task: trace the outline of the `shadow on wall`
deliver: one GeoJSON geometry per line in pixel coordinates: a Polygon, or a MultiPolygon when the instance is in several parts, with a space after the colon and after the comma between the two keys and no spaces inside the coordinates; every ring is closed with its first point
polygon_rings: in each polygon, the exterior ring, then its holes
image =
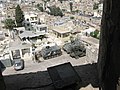
{"type": "Polygon", "coordinates": [[[4,64],[0,61],[0,70],[3,72],[6,68],[4,64]]]}
{"type": "MultiPolygon", "coordinates": [[[[93,88],[98,88],[99,86],[98,76],[97,65],[96,63],[92,64],[85,64],[87,65],[76,66],[74,67],[77,72],[81,78],[82,79],[82,83],[81,88],[84,87],[89,86],[87,85],[91,84],[93,88]]],[[[92,90],[93,90],[93,89],[92,88],[92,90]]]]}
{"type": "MultiPolygon", "coordinates": [[[[52,83],[51,79],[47,71],[38,71],[40,72],[32,73],[20,74],[14,75],[4,76],[4,78],[6,85],[6,90],[55,90],[55,89],[51,83],[52,83]],[[25,87],[33,87],[30,89],[31,88],[27,89],[20,89],[25,87]]],[[[98,82],[97,65],[95,64],[88,64],[86,65],[76,66],[74,67],[78,74],[81,78],[82,80],[82,84],[78,85],[79,87],[76,89],[69,89],[70,90],[79,90],[80,88],[88,86],[90,83],[93,87],[97,88],[95,87],[98,87],[98,82]]],[[[67,89],[65,89],[65,90],[69,90],[67,89]]],[[[74,85],[73,86],[74,88],[74,85]]]]}
{"type": "Polygon", "coordinates": [[[6,90],[6,87],[4,81],[4,77],[3,79],[1,68],[0,70],[0,90],[6,90]]]}

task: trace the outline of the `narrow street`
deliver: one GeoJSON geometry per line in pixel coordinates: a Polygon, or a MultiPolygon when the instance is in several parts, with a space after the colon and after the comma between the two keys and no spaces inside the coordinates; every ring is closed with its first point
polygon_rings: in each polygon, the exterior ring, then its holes
{"type": "Polygon", "coordinates": [[[75,66],[87,64],[86,61],[86,57],[82,57],[78,59],[71,58],[69,55],[70,54],[66,54],[65,52],[62,53],[64,54],[58,57],[53,58],[46,60],[43,61],[39,63],[35,62],[34,62],[30,60],[25,61],[25,68],[23,70],[19,71],[15,71],[13,67],[14,66],[6,68],[3,72],[4,77],[6,75],[20,74],[33,72],[42,71],[46,71],[48,67],[49,67],[61,64],[68,62],[71,62],[72,65],[75,66]]]}

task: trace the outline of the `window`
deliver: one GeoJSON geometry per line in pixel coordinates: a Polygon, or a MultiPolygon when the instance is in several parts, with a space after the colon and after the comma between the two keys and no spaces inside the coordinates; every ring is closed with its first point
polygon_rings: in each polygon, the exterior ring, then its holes
{"type": "Polygon", "coordinates": [[[37,27],[37,31],[39,28],[40,27],[37,27]]]}
{"type": "Polygon", "coordinates": [[[35,17],[35,20],[37,20],[37,17],[35,17]]]}
{"type": "Polygon", "coordinates": [[[25,19],[28,21],[29,21],[29,19],[25,19]]]}
{"type": "Polygon", "coordinates": [[[46,32],[47,28],[48,27],[41,27],[40,30],[41,31],[45,30],[46,32]]]}
{"type": "Polygon", "coordinates": [[[34,17],[31,17],[31,20],[34,20],[34,17]]]}
{"type": "Polygon", "coordinates": [[[27,22],[27,26],[30,26],[29,22],[28,24],[27,22]]]}

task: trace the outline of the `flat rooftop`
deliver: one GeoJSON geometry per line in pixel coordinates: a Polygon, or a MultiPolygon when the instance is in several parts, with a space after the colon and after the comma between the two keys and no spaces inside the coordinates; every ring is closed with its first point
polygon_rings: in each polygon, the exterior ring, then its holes
{"type": "Polygon", "coordinates": [[[60,34],[69,33],[71,32],[69,29],[63,26],[54,26],[53,29],[53,31],[60,33],[60,34]]]}
{"type": "Polygon", "coordinates": [[[31,46],[31,44],[30,43],[26,43],[18,41],[13,41],[15,42],[10,42],[9,45],[9,50],[16,50],[21,49],[30,48],[31,46]]]}
{"type": "Polygon", "coordinates": [[[95,38],[91,37],[82,36],[81,40],[84,42],[85,42],[92,45],[99,45],[99,40],[95,38]]]}
{"type": "Polygon", "coordinates": [[[33,38],[31,37],[35,37],[46,34],[43,32],[36,32],[28,31],[24,31],[24,32],[19,35],[19,36],[21,39],[25,37],[27,38],[28,37],[33,38]]]}

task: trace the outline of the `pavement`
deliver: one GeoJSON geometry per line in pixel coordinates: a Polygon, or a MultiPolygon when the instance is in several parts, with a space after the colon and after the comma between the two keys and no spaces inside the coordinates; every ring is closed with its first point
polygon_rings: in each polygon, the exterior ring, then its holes
{"type": "Polygon", "coordinates": [[[63,55],[51,59],[45,60],[39,63],[35,62],[34,62],[30,60],[25,61],[25,68],[23,70],[17,71],[14,70],[13,67],[9,67],[4,70],[2,74],[3,74],[5,83],[6,85],[6,90],[55,90],[53,86],[49,85],[52,82],[50,77],[47,71],[47,68],[53,66],[61,64],[68,62],[70,62],[74,67],[80,77],[81,77],[82,81],[82,85],[76,90],[99,90],[98,87],[98,77],[97,73],[96,64],[89,64],[86,60],[86,56],[82,57],[78,59],[71,58],[69,55],[64,52],[63,51],[63,55]],[[22,88],[27,88],[25,87],[29,87],[30,89],[24,89],[22,88]],[[31,89],[33,87],[35,89],[31,89]],[[43,87],[44,86],[46,87],[43,87]]]}
{"type": "Polygon", "coordinates": [[[41,58],[41,62],[40,63],[34,62],[36,61],[26,60],[25,63],[25,68],[24,69],[19,71],[15,71],[13,66],[11,67],[7,67],[3,72],[4,77],[5,75],[9,75],[20,74],[33,72],[42,71],[46,71],[48,67],[49,67],[61,64],[68,62],[71,62],[72,65],[75,66],[87,64],[86,59],[86,57],[82,57],[78,59],[73,58],[69,56],[70,55],[65,52],[63,52],[63,55],[53,58],[47,60],[43,60],[43,58],[41,58]]]}

